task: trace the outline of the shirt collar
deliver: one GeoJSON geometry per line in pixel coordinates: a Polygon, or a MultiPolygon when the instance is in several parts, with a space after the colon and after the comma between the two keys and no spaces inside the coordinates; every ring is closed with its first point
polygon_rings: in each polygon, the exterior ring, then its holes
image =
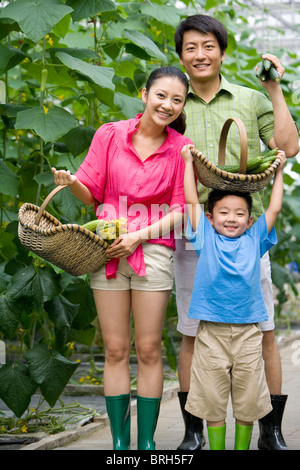
{"type": "MultiPolygon", "coordinates": [[[[227,81],[225,77],[221,74],[220,73],[220,78],[221,78],[219,90],[217,91],[216,95],[223,91],[230,93],[232,95],[236,94],[235,93],[234,86],[227,81]]],[[[189,86],[188,95],[196,97],[198,96],[194,91],[190,82],[189,86]]]]}

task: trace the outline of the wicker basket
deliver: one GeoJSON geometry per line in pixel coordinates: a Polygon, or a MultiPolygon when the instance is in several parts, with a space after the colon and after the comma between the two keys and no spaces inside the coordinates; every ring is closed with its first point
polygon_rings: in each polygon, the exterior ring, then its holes
{"type": "Polygon", "coordinates": [[[194,159],[195,168],[200,180],[204,186],[217,189],[233,191],[248,192],[253,193],[261,190],[269,183],[273,176],[277,167],[280,163],[280,159],[276,159],[263,173],[257,174],[246,174],[247,161],[248,155],[248,147],[246,130],[242,121],[238,118],[228,118],[225,122],[221,132],[219,143],[218,165],[225,165],[225,155],[227,136],[230,127],[233,122],[237,125],[240,137],[240,166],[239,173],[231,173],[220,169],[206,158],[199,150],[191,149],[194,159]]]}
{"type": "Polygon", "coordinates": [[[57,186],[47,197],[40,208],[34,204],[26,203],[21,206],[18,216],[18,233],[20,241],[25,247],[41,257],[74,276],[78,276],[95,271],[108,262],[105,252],[108,244],[94,233],[77,224],[62,224],[54,217],[44,210],[48,203],[56,193],[67,186],[57,186]]]}

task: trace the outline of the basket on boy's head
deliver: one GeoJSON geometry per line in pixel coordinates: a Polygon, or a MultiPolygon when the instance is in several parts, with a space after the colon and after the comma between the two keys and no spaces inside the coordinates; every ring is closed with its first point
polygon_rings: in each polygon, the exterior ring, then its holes
{"type": "Polygon", "coordinates": [[[66,187],[64,186],[58,186],[48,195],[41,207],[28,203],[23,204],[19,211],[18,220],[19,218],[18,231],[19,239],[24,246],[47,261],[75,276],[79,276],[91,272],[98,270],[102,265],[108,262],[105,252],[108,246],[106,242],[93,232],[77,224],[63,224],[50,214],[44,210],[48,203],[57,192],[66,187]]]}
{"type": "Polygon", "coordinates": [[[222,129],[219,142],[218,165],[213,164],[198,150],[192,148],[191,152],[194,158],[195,169],[202,184],[207,187],[224,190],[247,192],[253,193],[261,190],[270,182],[280,161],[276,159],[277,148],[273,150],[263,157],[258,157],[248,160],[248,150],[247,135],[245,127],[240,118],[230,118],[225,121],[222,129]],[[225,166],[226,154],[226,145],[227,135],[230,127],[233,122],[237,125],[240,137],[240,161],[239,165],[235,165],[225,166]]]}

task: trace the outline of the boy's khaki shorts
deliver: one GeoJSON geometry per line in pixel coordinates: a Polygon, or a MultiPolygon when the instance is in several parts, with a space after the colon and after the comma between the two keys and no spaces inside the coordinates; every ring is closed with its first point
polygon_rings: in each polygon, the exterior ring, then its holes
{"type": "Polygon", "coordinates": [[[174,278],[173,255],[173,249],[161,244],[147,242],[143,244],[143,252],[146,270],[146,276],[138,276],[128,263],[126,259],[121,259],[117,269],[117,278],[106,279],[106,273],[105,266],[101,267],[98,271],[90,274],[90,285],[92,289],[107,290],[136,290],[153,291],[172,290],[174,278]]]}
{"type": "Polygon", "coordinates": [[[185,409],[192,414],[208,421],[221,421],[226,419],[229,396],[231,396],[233,415],[238,420],[251,423],[263,417],[272,410],[269,391],[266,383],[262,353],[262,334],[258,324],[230,324],[201,321],[195,341],[195,346],[191,369],[191,384],[185,409]]]}

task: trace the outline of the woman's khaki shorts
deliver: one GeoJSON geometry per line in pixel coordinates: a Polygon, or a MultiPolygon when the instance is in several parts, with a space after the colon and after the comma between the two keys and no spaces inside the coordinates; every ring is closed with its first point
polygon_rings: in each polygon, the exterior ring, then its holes
{"type": "Polygon", "coordinates": [[[230,394],[233,408],[233,415],[236,419],[247,422],[252,422],[261,418],[272,410],[269,391],[266,383],[262,353],[262,334],[258,324],[235,324],[217,323],[201,321],[196,338],[191,370],[191,385],[185,409],[192,414],[208,421],[220,421],[226,419],[228,402],[230,394]]]}
{"type": "Polygon", "coordinates": [[[98,271],[90,274],[90,284],[92,289],[107,290],[138,290],[151,291],[172,290],[173,286],[174,271],[173,264],[173,249],[161,244],[147,242],[143,244],[143,251],[146,270],[146,276],[138,276],[128,263],[126,259],[121,259],[118,266],[116,278],[106,279],[106,273],[105,266],[101,267],[98,271]]]}

